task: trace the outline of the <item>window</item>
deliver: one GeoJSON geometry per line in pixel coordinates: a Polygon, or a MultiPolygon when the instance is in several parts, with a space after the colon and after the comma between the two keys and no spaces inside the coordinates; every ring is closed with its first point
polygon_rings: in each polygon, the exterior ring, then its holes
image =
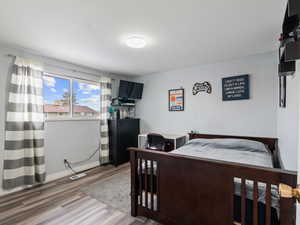
{"type": "Polygon", "coordinates": [[[71,81],[68,79],[46,75],[43,78],[43,82],[44,104],[44,112],[46,116],[47,119],[52,119],[60,117],[68,117],[70,114],[71,109],[70,106],[70,91],[71,81]]]}
{"type": "Polygon", "coordinates": [[[95,118],[99,117],[100,113],[100,86],[95,82],[88,82],[86,81],[48,74],[45,74],[43,78],[44,109],[45,116],[47,120],[64,119],[80,119],[95,118]]]}
{"type": "Polygon", "coordinates": [[[99,116],[100,110],[100,86],[95,84],[96,83],[90,83],[74,80],[73,83],[73,116],[76,117],[95,117],[99,116]]]}

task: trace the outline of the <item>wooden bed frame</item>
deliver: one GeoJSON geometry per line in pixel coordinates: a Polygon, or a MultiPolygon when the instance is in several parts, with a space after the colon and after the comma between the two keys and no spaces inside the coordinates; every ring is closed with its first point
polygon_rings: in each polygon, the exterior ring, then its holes
{"type": "MultiPolygon", "coordinates": [[[[271,185],[278,185],[283,183],[293,187],[297,186],[297,174],[294,172],[283,170],[281,164],[277,141],[279,141],[275,138],[249,137],[219,135],[197,134],[189,134],[190,139],[201,138],[233,138],[253,140],[261,142],[267,145],[273,156],[274,168],[259,167],[216,160],[172,154],[160,151],[156,151],[134,148],[129,148],[131,157],[131,216],[143,216],[152,219],[165,225],[218,225],[241,224],[246,225],[246,202],[246,180],[253,181],[253,225],[258,225],[258,182],[266,184],[265,212],[264,219],[265,225],[271,225],[271,185]],[[241,221],[234,221],[234,178],[241,178],[241,201],[240,209],[241,221]]],[[[294,198],[280,198],[280,225],[295,225],[296,206],[294,198]]]]}

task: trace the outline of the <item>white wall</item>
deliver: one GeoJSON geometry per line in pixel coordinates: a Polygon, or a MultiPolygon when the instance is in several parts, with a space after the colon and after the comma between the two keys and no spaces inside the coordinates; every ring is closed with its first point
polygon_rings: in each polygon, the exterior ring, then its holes
{"type": "Polygon", "coordinates": [[[277,70],[276,53],[270,53],[242,58],[243,59],[203,66],[198,66],[140,77],[136,79],[136,81],[145,83],[144,89],[143,98],[138,104],[137,111],[137,116],[141,118],[142,122],[142,132],[153,131],[175,133],[185,133],[191,130],[195,130],[204,133],[242,135],[276,137],[277,133],[276,123],[277,121],[277,106],[278,102],[277,91],[277,70]],[[222,93],[221,78],[240,74],[250,74],[250,100],[232,101],[222,102],[222,93]],[[168,112],[168,90],[181,87],[185,88],[185,108],[184,112],[168,112]],[[192,95],[192,89],[194,82],[210,81],[212,88],[212,94],[201,93],[195,96],[192,95]]]}
{"type": "MultiPolygon", "coordinates": [[[[65,158],[71,161],[79,161],[88,158],[95,150],[98,146],[99,142],[99,121],[93,120],[95,121],[52,121],[46,122],[45,131],[45,147],[46,165],[47,179],[51,179],[66,175],[66,171],[62,160],[65,158]]],[[[7,57],[7,54],[11,54],[39,60],[45,63],[45,71],[98,81],[99,77],[71,71],[60,68],[58,67],[64,67],[85,72],[102,75],[104,73],[102,72],[78,66],[32,54],[27,51],[6,46],[0,44],[0,159],[3,159],[5,119],[5,106],[7,89],[6,88],[10,66],[13,58],[7,57]]],[[[81,168],[87,168],[91,166],[99,164],[98,162],[99,154],[96,154],[87,164],[83,164],[81,168]]],[[[116,80],[113,92],[116,93],[119,79],[126,79],[126,77],[120,77],[116,75],[108,74],[105,75],[110,76],[116,80]]],[[[4,193],[2,189],[2,178],[3,160],[0,160],[0,195],[4,193]]]]}
{"type": "Polygon", "coordinates": [[[282,160],[285,168],[291,170],[297,170],[297,163],[298,165],[297,157],[299,137],[299,105],[300,97],[299,99],[300,91],[300,76],[300,64],[299,62],[297,67],[298,71],[292,76],[287,77],[287,99],[286,108],[278,108],[278,124],[277,131],[279,140],[279,144],[281,155],[282,160]]]}
{"type": "MultiPolygon", "coordinates": [[[[282,157],[284,165],[287,169],[297,170],[297,162],[298,131],[299,109],[299,71],[294,78],[288,78],[287,91],[287,109],[278,108],[277,53],[270,53],[246,57],[239,60],[208,65],[198,66],[134,78],[111,75],[117,81],[113,92],[116,94],[119,79],[126,79],[145,83],[143,98],[137,105],[137,117],[141,118],[141,132],[153,131],[175,133],[188,133],[191,129],[206,133],[279,137],[282,157]],[[250,100],[223,102],[222,97],[221,78],[241,74],[250,74],[250,100]],[[185,87],[185,112],[168,112],[168,89],[185,87]],[[194,82],[211,81],[213,94],[200,93],[196,96],[191,95],[194,82]]],[[[74,161],[81,160],[89,156],[98,145],[99,137],[99,121],[53,121],[46,123],[45,152],[46,156],[48,177],[52,178],[64,174],[65,170],[63,163],[64,158],[74,161]]],[[[0,45],[0,159],[3,158],[6,84],[12,59],[5,55],[12,54],[36,59],[45,63],[59,66],[46,66],[46,71],[94,80],[99,77],[64,70],[57,67],[64,67],[98,74],[102,74],[102,72],[31,54],[27,51],[0,45]]],[[[0,186],[2,182],[2,160],[0,160],[0,186]]],[[[98,153],[90,162],[94,164],[98,162],[98,153]]],[[[300,67],[298,62],[298,72],[300,67]]]]}

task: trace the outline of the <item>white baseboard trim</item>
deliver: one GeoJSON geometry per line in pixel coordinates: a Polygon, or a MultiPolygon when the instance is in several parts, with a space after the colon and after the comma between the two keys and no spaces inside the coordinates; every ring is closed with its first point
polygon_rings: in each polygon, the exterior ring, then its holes
{"type": "Polygon", "coordinates": [[[11,190],[3,190],[1,187],[0,192],[0,197],[3,196],[16,192],[20,191],[25,189],[27,187],[17,187],[19,188],[15,188],[11,190]]]}
{"type": "MultiPolygon", "coordinates": [[[[66,176],[72,175],[72,171],[68,170],[70,169],[65,169],[67,170],[62,171],[47,175],[45,183],[46,183],[62,178],[66,176]]],[[[79,166],[72,168],[77,172],[79,172],[87,170],[95,167],[100,166],[99,160],[95,162],[93,162],[79,166]]],[[[1,187],[0,192],[0,196],[2,196],[16,192],[23,190],[29,187],[20,187],[10,190],[3,190],[1,187]]]]}

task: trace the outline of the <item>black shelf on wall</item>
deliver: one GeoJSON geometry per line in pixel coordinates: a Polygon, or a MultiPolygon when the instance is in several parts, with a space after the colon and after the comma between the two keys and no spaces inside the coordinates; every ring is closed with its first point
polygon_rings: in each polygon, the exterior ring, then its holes
{"type": "Polygon", "coordinates": [[[282,26],[282,32],[279,39],[280,43],[279,50],[279,62],[278,66],[279,86],[279,106],[285,109],[286,105],[286,96],[287,76],[295,75],[296,69],[296,60],[300,59],[300,0],[288,0],[286,11],[282,26]]]}
{"type": "Polygon", "coordinates": [[[285,108],[286,106],[286,90],[287,76],[295,75],[294,74],[296,71],[296,60],[300,59],[300,0],[288,0],[287,6],[284,19],[282,26],[282,32],[279,39],[280,43],[279,50],[279,63],[278,67],[279,83],[279,106],[285,108]]]}
{"type": "Polygon", "coordinates": [[[296,70],[296,65],[295,61],[300,59],[300,0],[289,0],[288,2],[284,19],[282,26],[282,32],[280,37],[279,58],[279,64],[278,68],[279,76],[286,76],[293,75],[296,70]]]}

